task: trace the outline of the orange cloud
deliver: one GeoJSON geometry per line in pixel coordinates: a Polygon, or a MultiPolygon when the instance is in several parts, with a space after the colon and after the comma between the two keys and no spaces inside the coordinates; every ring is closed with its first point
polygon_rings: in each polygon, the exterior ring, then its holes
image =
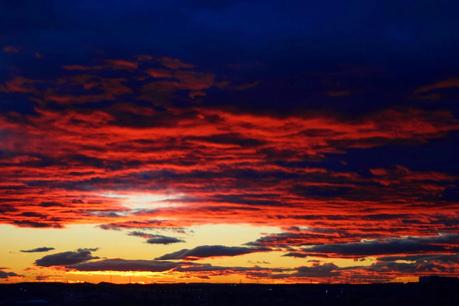
{"type": "MultiPolygon", "coordinates": [[[[385,109],[350,120],[323,112],[282,116],[230,110],[226,107],[210,106],[188,97],[205,96],[208,90],[225,90],[217,76],[176,59],[147,57],[130,60],[110,60],[95,66],[73,65],[64,67],[62,75],[50,80],[35,80],[17,76],[0,86],[0,95],[20,95],[33,106],[33,112],[4,112],[0,114],[0,139],[2,143],[0,165],[0,222],[23,227],[64,227],[69,224],[82,223],[99,224],[101,228],[109,230],[164,228],[180,231],[196,224],[238,223],[275,226],[283,229],[284,233],[264,236],[243,249],[255,247],[294,252],[301,256],[321,255],[319,251],[307,252],[304,246],[315,246],[359,243],[363,239],[385,241],[399,237],[429,237],[444,233],[458,233],[459,202],[444,196],[447,190],[456,186],[457,176],[436,171],[420,171],[398,164],[388,167],[375,167],[359,171],[328,167],[325,161],[331,155],[343,155],[350,150],[379,148],[390,144],[415,145],[439,139],[459,130],[459,123],[452,112],[444,110],[424,110],[419,108],[385,109]],[[181,194],[178,198],[164,200],[159,207],[133,209],[124,203],[125,198],[106,196],[116,192],[124,194],[181,194]],[[117,74],[100,73],[107,70],[117,74]]],[[[348,279],[350,271],[322,265],[298,269],[292,279],[313,279],[322,272],[348,279]]],[[[401,266],[376,265],[374,270],[359,268],[354,271],[364,279],[384,270],[391,277],[402,275],[401,266]]],[[[251,271],[253,276],[267,271],[251,271]]],[[[437,84],[428,90],[446,86],[437,84]]],[[[337,256],[346,257],[344,253],[332,253],[337,256]]]]}

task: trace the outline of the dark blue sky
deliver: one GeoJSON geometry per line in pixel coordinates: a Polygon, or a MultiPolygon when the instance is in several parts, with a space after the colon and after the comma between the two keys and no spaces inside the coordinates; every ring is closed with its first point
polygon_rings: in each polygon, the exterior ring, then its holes
{"type": "MultiPolygon", "coordinates": [[[[131,58],[140,54],[176,57],[235,82],[258,84],[252,88],[242,91],[225,91],[210,89],[200,103],[213,107],[228,107],[237,111],[272,114],[280,116],[296,113],[327,113],[350,120],[385,109],[414,107],[429,110],[446,110],[458,115],[458,89],[454,87],[434,89],[433,93],[442,94],[435,101],[414,93],[418,88],[456,77],[459,66],[459,21],[456,14],[459,4],[449,1],[220,1],[173,0],[169,1],[89,1],[18,0],[0,2],[0,41],[3,46],[13,46],[21,51],[14,54],[0,53],[0,79],[4,81],[18,74],[31,78],[54,79],[63,65],[74,64],[90,65],[107,58],[131,58]],[[36,53],[44,58],[37,62],[36,53]]],[[[2,102],[1,109],[7,110],[30,111],[32,105],[16,95],[11,95],[2,102]]]]}
{"type": "MultiPolygon", "coordinates": [[[[3,45],[13,45],[26,51],[22,56],[0,55],[2,78],[18,71],[31,75],[35,74],[45,77],[64,63],[93,63],[102,58],[130,57],[141,54],[152,54],[176,57],[195,64],[203,69],[242,81],[264,80],[255,91],[246,93],[241,97],[236,94],[214,97],[221,103],[241,103],[240,107],[271,110],[280,113],[309,109],[336,109],[351,115],[374,110],[392,104],[410,104],[414,101],[408,98],[417,87],[452,77],[459,67],[459,35],[456,30],[459,24],[456,14],[459,4],[448,1],[302,1],[86,1],[19,0],[15,1],[2,1],[0,13],[0,32],[3,45]],[[31,60],[30,54],[35,52],[46,54],[46,60],[39,63],[31,60]],[[341,92],[350,91],[352,95],[343,95],[339,98],[323,95],[327,91],[341,92]]],[[[456,103],[445,102],[452,108],[457,111],[456,103]]]]}

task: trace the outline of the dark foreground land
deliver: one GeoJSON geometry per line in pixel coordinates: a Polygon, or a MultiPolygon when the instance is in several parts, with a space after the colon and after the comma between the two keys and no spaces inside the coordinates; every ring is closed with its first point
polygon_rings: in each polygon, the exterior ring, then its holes
{"type": "Polygon", "coordinates": [[[121,305],[131,306],[150,305],[185,305],[189,306],[198,305],[230,305],[234,306],[243,305],[261,305],[265,306],[276,305],[303,305],[308,306],[323,305],[376,306],[380,305],[389,306],[404,305],[459,306],[459,282],[446,282],[441,283],[380,284],[370,285],[220,285],[198,284],[158,285],[73,284],[51,283],[26,283],[7,285],[0,285],[0,305],[12,306],[17,305],[61,305],[65,306],[80,305],[90,306],[95,305],[101,306],[108,305],[112,306],[121,305]]]}

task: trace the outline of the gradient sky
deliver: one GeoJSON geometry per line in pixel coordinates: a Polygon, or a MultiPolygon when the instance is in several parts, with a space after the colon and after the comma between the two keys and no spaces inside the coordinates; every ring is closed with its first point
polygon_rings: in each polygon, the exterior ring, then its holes
{"type": "Polygon", "coordinates": [[[255,282],[278,283],[355,282],[360,283],[416,280],[421,275],[459,275],[459,33],[458,4],[453,1],[333,1],[221,0],[115,1],[17,0],[0,2],[0,282],[36,281],[187,282],[255,282]]]}

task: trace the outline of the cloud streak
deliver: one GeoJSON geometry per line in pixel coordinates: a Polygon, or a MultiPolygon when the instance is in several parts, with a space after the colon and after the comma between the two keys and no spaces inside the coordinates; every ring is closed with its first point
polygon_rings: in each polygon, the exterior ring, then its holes
{"type": "Polygon", "coordinates": [[[8,272],[0,270],[0,279],[7,279],[13,277],[19,277],[21,276],[13,272],[8,272]]]}
{"type": "Polygon", "coordinates": [[[160,260],[194,260],[202,258],[216,257],[229,256],[235,256],[264,251],[269,251],[266,249],[261,249],[242,247],[232,247],[220,245],[202,245],[204,246],[199,246],[192,249],[183,249],[172,253],[166,254],[155,259],[160,260]]]}
{"type": "Polygon", "coordinates": [[[98,249],[79,249],[75,251],[70,251],[58,253],[47,255],[41,258],[36,260],[35,263],[38,266],[44,267],[61,266],[76,264],[95,259],[99,258],[93,255],[92,257],[92,253],[98,249]]]}
{"type": "Polygon", "coordinates": [[[459,239],[459,235],[454,234],[429,237],[413,237],[356,242],[333,244],[327,244],[317,245],[302,249],[303,253],[291,253],[286,256],[308,256],[353,257],[360,257],[380,255],[401,254],[445,253],[455,253],[459,251],[458,245],[459,239]]]}
{"type": "Polygon", "coordinates": [[[37,248],[25,250],[21,250],[22,253],[38,253],[51,251],[55,249],[56,248],[50,247],[39,247],[37,248]]]}
{"type": "Polygon", "coordinates": [[[151,234],[138,231],[134,231],[129,233],[130,236],[134,236],[139,237],[146,239],[146,243],[151,244],[161,244],[165,245],[184,242],[184,240],[174,237],[167,236],[155,234],[151,234]]]}

